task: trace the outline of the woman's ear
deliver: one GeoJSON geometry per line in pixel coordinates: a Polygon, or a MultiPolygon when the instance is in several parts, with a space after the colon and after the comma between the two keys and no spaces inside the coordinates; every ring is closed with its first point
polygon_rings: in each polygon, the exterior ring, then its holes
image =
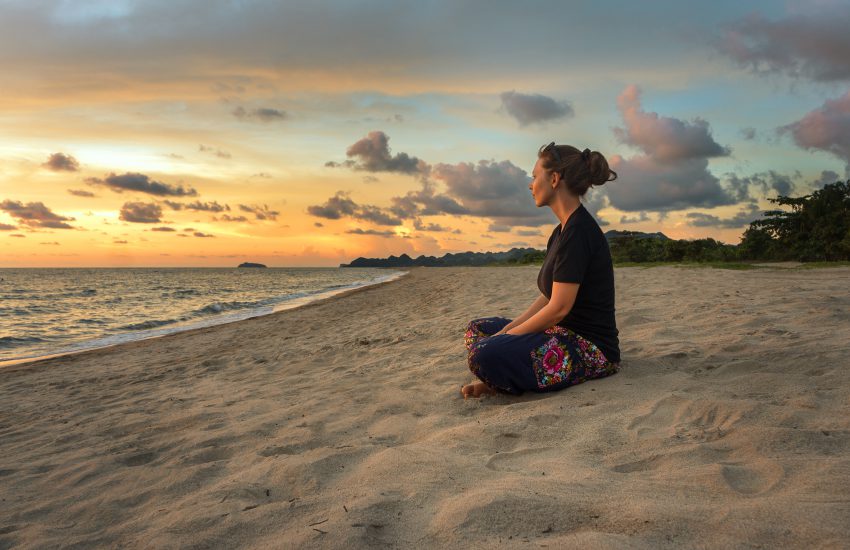
{"type": "Polygon", "coordinates": [[[561,180],[561,175],[559,172],[553,171],[552,174],[551,185],[553,189],[556,189],[558,184],[561,180]]]}

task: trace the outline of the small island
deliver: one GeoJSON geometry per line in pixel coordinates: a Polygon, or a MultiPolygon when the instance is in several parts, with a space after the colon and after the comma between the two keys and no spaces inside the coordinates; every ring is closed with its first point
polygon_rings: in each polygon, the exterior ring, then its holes
{"type": "Polygon", "coordinates": [[[239,268],[267,268],[267,266],[263,264],[258,263],[244,262],[237,266],[239,268]]]}

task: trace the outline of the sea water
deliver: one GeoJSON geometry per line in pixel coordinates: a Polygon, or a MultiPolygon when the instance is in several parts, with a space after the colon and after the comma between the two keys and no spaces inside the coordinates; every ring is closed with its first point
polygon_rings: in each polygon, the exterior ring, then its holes
{"type": "Polygon", "coordinates": [[[0,364],[23,359],[95,348],[254,317],[301,305],[351,289],[399,278],[404,272],[372,268],[25,268],[0,269],[0,364]]]}

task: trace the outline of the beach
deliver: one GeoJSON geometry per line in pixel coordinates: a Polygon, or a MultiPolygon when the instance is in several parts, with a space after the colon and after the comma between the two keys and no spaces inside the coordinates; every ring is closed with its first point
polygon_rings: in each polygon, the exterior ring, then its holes
{"type": "Polygon", "coordinates": [[[847,548],[850,533],[850,267],[815,269],[772,267],[738,270],[667,266],[616,268],[617,316],[623,362],[620,373],[553,393],[463,400],[458,389],[471,380],[462,336],[468,321],[479,316],[517,316],[537,295],[535,266],[472,268],[415,268],[402,278],[288,311],[127,344],[0,369],[0,548],[95,547],[166,548],[541,548],[847,548]]]}

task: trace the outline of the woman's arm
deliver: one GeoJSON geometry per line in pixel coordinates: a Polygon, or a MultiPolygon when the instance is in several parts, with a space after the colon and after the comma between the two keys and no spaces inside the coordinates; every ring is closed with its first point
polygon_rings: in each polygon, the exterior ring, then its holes
{"type": "Polygon", "coordinates": [[[496,334],[504,334],[509,330],[521,324],[533,316],[544,307],[546,306],[549,301],[542,293],[540,295],[527,309],[527,310],[496,334]]]}
{"type": "Polygon", "coordinates": [[[560,322],[572,309],[580,284],[554,282],[552,289],[552,298],[534,314],[519,324],[512,327],[506,331],[507,334],[516,335],[538,332],[542,332],[560,322]]]}

